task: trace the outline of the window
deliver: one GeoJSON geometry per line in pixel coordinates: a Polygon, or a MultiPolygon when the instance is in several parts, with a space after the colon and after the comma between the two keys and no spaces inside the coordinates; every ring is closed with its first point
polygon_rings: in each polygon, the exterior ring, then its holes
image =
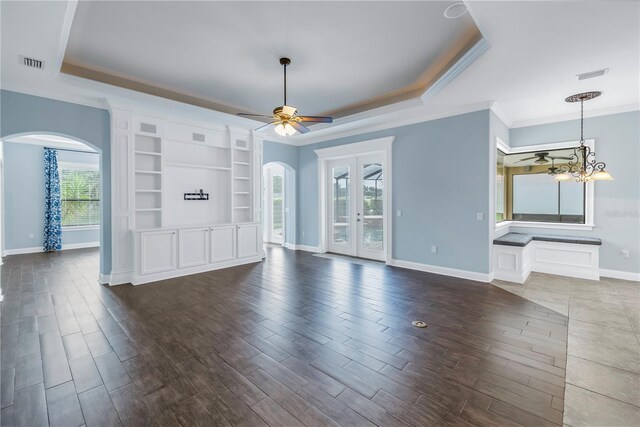
{"type": "Polygon", "coordinates": [[[571,181],[556,181],[554,177],[562,166],[573,159],[573,148],[523,153],[505,154],[498,150],[497,156],[496,197],[496,223],[506,220],[535,222],[585,224],[585,184],[571,181]]]}
{"type": "Polygon", "coordinates": [[[100,174],[97,165],[92,164],[59,162],[62,220],[62,227],[77,226],[88,226],[100,224],[100,174]]]}

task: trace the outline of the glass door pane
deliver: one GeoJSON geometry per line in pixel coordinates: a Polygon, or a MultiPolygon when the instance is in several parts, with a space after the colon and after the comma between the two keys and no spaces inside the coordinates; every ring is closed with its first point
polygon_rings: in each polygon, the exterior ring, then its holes
{"type": "Polygon", "coordinates": [[[381,162],[365,162],[361,164],[362,182],[362,232],[361,241],[363,251],[369,251],[382,252],[384,249],[384,230],[383,226],[384,220],[383,179],[383,166],[381,162]]]}
{"type": "Polygon", "coordinates": [[[283,176],[279,174],[274,174],[272,177],[272,201],[271,199],[272,207],[272,225],[271,236],[273,241],[282,244],[284,228],[283,230],[284,190],[283,176]]]}
{"type": "Polygon", "coordinates": [[[332,244],[350,245],[350,225],[350,169],[348,165],[336,166],[331,168],[332,184],[332,203],[333,207],[332,222],[332,244]]]}

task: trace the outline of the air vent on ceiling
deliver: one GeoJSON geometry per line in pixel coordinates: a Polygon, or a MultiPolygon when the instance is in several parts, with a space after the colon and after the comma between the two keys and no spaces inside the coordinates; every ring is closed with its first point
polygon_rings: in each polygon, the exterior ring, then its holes
{"type": "Polygon", "coordinates": [[[576,75],[578,81],[579,80],[584,80],[588,79],[602,76],[606,74],[610,70],[607,68],[603,68],[605,69],[601,69],[576,75]]]}
{"type": "Polygon", "coordinates": [[[26,66],[31,68],[42,69],[44,68],[44,61],[37,59],[24,56],[21,56],[20,59],[21,59],[21,63],[26,66]]]}

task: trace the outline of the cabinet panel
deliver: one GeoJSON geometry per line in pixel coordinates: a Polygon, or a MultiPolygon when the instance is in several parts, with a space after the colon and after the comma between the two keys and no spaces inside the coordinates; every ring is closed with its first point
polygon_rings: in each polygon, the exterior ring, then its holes
{"type": "Polygon", "coordinates": [[[177,268],[176,251],[176,231],[170,230],[169,231],[147,232],[143,232],[140,237],[141,241],[141,252],[140,256],[141,262],[141,274],[149,274],[167,271],[177,268]]]}
{"type": "Polygon", "coordinates": [[[211,263],[226,261],[235,259],[235,226],[226,226],[224,227],[217,227],[211,228],[210,234],[211,242],[211,263]]]}
{"type": "Polygon", "coordinates": [[[179,267],[182,268],[198,266],[207,264],[209,259],[209,240],[208,236],[209,232],[209,228],[199,228],[195,229],[185,229],[179,231],[179,267]]]}
{"type": "Polygon", "coordinates": [[[258,225],[255,224],[238,225],[238,258],[250,257],[258,255],[258,247],[259,243],[258,238],[258,225]]]}

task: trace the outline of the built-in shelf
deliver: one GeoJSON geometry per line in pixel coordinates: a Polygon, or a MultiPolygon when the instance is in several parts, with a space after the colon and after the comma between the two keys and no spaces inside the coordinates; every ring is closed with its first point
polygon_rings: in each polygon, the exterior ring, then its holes
{"type": "Polygon", "coordinates": [[[248,166],[251,164],[248,162],[234,161],[234,164],[239,165],[248,166]]]}
{"type": "Polygon", "coordinates": [[[247,177],[234,177],[234,179],[239,180],[248,180],[251,178],[247,177]]]}
{"type": "Polygon", "coordinates": [[[233,208],[235,209],[250,209],[250,206],[237,206],[235,207],[233,208]]]}
{"type": "Polygon", "coordinates": [[[240,192],[236,191],[235,193],[234,191],[234,194],[239,195],[248,195],[251,193],[249,192],[243,192],[245,191],[240,192]]]}
{"type": "Polygon", "coordinates": [[[204,169],[221,170],[229,171],[232,169],[228,167],[223,167],[206,165],[192,164],[188,163],[170,162],[169,162],[164,163],[168,166],[186,167],[191,168],[200,168],[204,169]]]}
{"type": "Polygon", "coordinates": [[[159,175],[163,172],[159,171],[141,170],[136,170],[135,173],[144,174],[154,174],[159,175]]]}
{"type": "Polygon", "coordinates": [[[162,154],[158,152],[140,151],[134,151],[135,154],[149,155],[156,156],[161,156],[162,154]]]}
{"type": "Polygon", "coordinates": [[[160,193],[163,191],[161,190],[152,190],[138,189],[134,191],[137,193],[160,193]]]}
{"type": "Polygon", "coordinates": [[[141,209],[136,209],[136,212],[153,212],[160,211],[163,209],[159,208],[143,208],[141,209]]]}

